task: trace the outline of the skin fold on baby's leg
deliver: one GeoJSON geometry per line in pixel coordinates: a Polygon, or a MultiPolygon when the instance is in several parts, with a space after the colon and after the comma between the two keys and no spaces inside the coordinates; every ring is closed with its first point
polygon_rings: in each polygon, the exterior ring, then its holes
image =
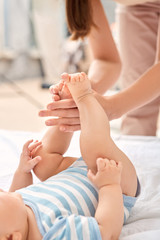
{"type": "Polygon", "coordinates": [[[64,84],[67,84],[71,94],[79,110],[80,116],[81,127],[80,142],[81,153],[83,158],[86,162],[88,168],[95,172],[97,171],[96,164],[96,160],[100,157],[104,158],[113,159],[117,162],[121,161],[123,166],[121,185],[123,193],[131,196],[135,196],[137,188],[137,178],[135,169],[133,165],[126,155],[118,148],[111,138],[110,133],[110,127],[107,115],[92,93],[91,85],[86,74],[84,73],[79,73],[75,74],[65,74],[63,77],[64,84]]]}

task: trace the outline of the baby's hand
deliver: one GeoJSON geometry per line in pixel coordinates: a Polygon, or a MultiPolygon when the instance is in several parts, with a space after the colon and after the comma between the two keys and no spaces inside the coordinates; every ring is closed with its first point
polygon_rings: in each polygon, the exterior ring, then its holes
{"type": "Polygon", "coordinates": [[[38,141],[33,142],[33,140],[30,140],[28,141],[24,144],[22,153],[20,158],[20,162],[18,168],[18,170],[24,173],[28,173],[38,164],[41,159],[40,155],[33,158],[32,157],[34,154],[36,149],[42,146],[42,143],[38,141]]]}
{"type": "Polygon", "coordinates": [[[98,158],[97,161],[97,169],[98,169],[96,174],[93,174],[91,170],[88,171],[88,177],[93,184],[99,189],[104,186],[115,184],[120,184],[121,178],[122,166],[121,162],[118,162],[118,164],[113,160],[104,159],[102,158],[98,158]]]}

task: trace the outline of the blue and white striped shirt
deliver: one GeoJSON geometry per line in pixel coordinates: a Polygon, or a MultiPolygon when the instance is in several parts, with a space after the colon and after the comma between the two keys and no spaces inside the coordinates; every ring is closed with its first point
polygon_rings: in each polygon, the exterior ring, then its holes
{"type": "MultiPolygon", "coordinates": [[[[99,227],[97,222],[94,217],[98,202],[98,191],[89,180],[87,177],[87,167],[84,161],[80,158],[75,162],[67,169],[52,177],[43,182],[31,185],[26,188],[18,190],[18,191],[22,196],[25,203],[27,205],[32,209],[35,215],[38,227],[40,232],[43,237],[43,240],[56,240],[60,239],[71,240],[100,240],[101,238],[99,227]]],[[[124,210],[125,220],[129,216],[129,212],[133,206],[135,202],[135,198],[124,196],[124,210]]]]}

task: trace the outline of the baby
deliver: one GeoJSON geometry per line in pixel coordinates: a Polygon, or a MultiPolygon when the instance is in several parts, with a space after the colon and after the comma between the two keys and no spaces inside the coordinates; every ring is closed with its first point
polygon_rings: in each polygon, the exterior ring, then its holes
{"type": "Polygon", "coordinates": [[[110,136],[110,129],[108,120],[106,114],[93,95],[89,80],[84,73],[71,74],[63,74],[59,90],[62,97],[73,97],[80,112],[81,129],[80,140],[80,146],[82,158],[65,157],[63,156],[67,149],[73,134],[59,131],[59,127],[53,127],[48,130],[42,139],[42,142],[35,142],[29,141],[24,145],[18,168],[15,172],[9,193],[0,190],[0,239],[7,240],[29,240],[76,239],[92,240],[95,239],[118,239],[123,225],[127,218],[131,209],[134,205],[138,194],[138,183],[135,168],[127,157],[115,144],[110,136]],[[31,169],[42,182],[33,185],[32,173],[31,169]]]}

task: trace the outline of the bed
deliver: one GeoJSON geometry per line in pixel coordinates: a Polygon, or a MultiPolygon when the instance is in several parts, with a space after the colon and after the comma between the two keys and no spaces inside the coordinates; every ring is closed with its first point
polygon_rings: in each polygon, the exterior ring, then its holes
{"type": "MultiPolygon", "coordinates": [[[[123,227],[122,232],[120,236],[120,240],[160,240],[160,138],[156,137],[125,136],[112,136],[117,144],[130,158],[134,164],[136,168],[141,184],[141,194],[134,207],[128,220],[126,225],[123,227]]],[[[13,176],[14,170],[16,169],[23,144],[26,140],[31,139],[40,139],[43,133],[26,132],[10,131],[4,130],[0,130],[0,188],[8,190],[10,184],[13,176]]],[[[80,153],[78,140],[79,136],[79,132],[75,133],[70,146],[66,154],[71,156],[75,156],[79,157],[80,153]]],[[[33,181],[38,181],[35,177],[33,181]]]]}

